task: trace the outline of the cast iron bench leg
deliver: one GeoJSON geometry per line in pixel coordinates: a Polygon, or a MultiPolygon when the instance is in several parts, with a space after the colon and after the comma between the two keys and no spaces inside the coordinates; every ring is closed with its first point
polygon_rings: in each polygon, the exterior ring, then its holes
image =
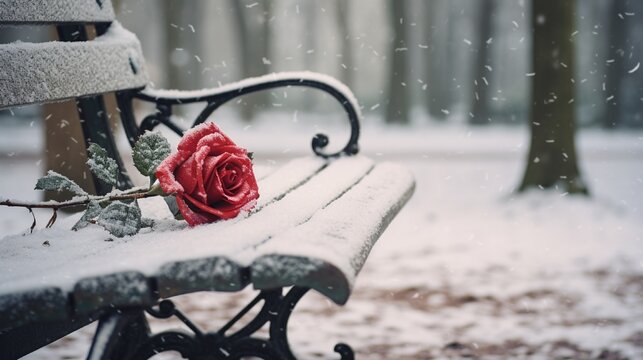
{"type": "MultiPolygon", "coordinates": [[[[161,301],[158,306],[145,310],[152,316],[159,318],[177,317],[191,330],[192,334],[180,331],[166,331],[151,335],[143,310],[115,310],[101,319],[87,359],[147,359],[160,352],[173,350],[179,352],[184,359],[239,359],[250,356],[268,360],[277,359],[292,360],[296,359],[290,348],[287,335],[287,327],[290,316],[295,306],[309,289],[294,286],[284,297],[281,289],[261,291],[254,299],[217,332],[211,333],[204,333],[168,300],[161,301]],[[263,304],[258,314],[243,327],[232,334],[228,334],[228,330],[262,300],[263,304]],[[262,327],[269,322],[269,338],[265,339],[252,336],[262,327]]],[[[347,345],[339,343],[335,347],[335,351],[340,354],[342,360],[354,360],[353,350],[347,345]]]]}
{"type": "Polygon", "coordinates": [[[150,331],[143,310],[121,310],[117,309],[101,317],[87,358],[89,360],[116,359],[125,359],[137,348],[140,343],[148,339],[150,331]]]}

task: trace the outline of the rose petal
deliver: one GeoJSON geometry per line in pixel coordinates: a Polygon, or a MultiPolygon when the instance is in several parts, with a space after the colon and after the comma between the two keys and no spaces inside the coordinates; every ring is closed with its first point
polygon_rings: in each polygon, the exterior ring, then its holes
{"type": "Polygon", "coordinates": [[[250,190],[256,189],[256,183],[249,158],[245,157],[239,157],[231,154],[226,164],[233,165],[239,169],[240,174],[238,174],[238,183],[231,188],[223,187],[224,191],[222,194],[224,200],[229,203],[234,204],[245,203],[253,199],[250,195],[250,190]]]}
{"type": "Polygon", "coordinates": [[[207,122],[199,125],[187,131],[182,138],[178,145],[177,149],[180,151],[186,151],[192,154],[198,149],[198,144],[201,140],[203,138],[213,134],[221,134],[217,138],[220,142],[217,144],[222,145],[235,145],[226,135],[224,135],[215,123],[207,122]]]}
{"type": "Polygon", "coordinates": [[[228,194],[234,194],[238,188],[242,185],[243,181],[243,172],[241,167],[231,162],[230,162],[221,167],[219,173],[219,177],[223,187],[224,191],[228,194]]]}
{"type": "Polygon", "coordinates": [[[166,194],[177,193],[182,193],[184,190],[183,186],[178,182],[174,175],[174,170],[189,158],[191,154],[180,151],[170,155],[165,159],[161,163],[158,167],[155,175],[159,182],[162,189],[166,194]]]}
{"type": "Polygon", "coordinates": [[[241,206],[230,204],[223,202],[216,204],[216,208],[207,205],[200,202],[196,199],[186,194],[185,198],[190,204],[207,213],[215,216],[221,219],[227,219],[235,217],[239,214],[241,206]]]}
{"type": "Polygon", "coordinates": [[[197,186],[197,182],[195,174],[195,169],[196,165],[194,155],[192,155],[175,170],[174,173],[177,182],[178,182],[183,186],[184,192],[189,193],[194,192],[197,186]]]}
{"type": "Polygon", "coordinates": [[[218,218],[206,213],[198,213],[192,210],[187,204],[183,196],[176,194],[176,200],[179,210],[183,217],[190,226],[195,226],[197,225],[210,223],[218,220],[218,218]]]}
{"type": "Polygon", "coordinates": [[[228,156],[225,154],[218,156],[213,156],[206,158],[204,167],[205,171],[204,180],[204,186],[207,196],[207,203],[212,204],[221,201],[224,190],[217,168],[220,162],[225,160],[228,156]]]}
{"type": "Polygon", "coordinates": [[[233,195],[245,180],[246,175],[244,172],[243,160],[238,158],[232,155],[229,160],[224,164],[218,168],[218,172],[222,183],[223,188],[226,194],[233,195]]]}
{"type": "Polygon", "coordinates": [[[198,149],[194,155],[194,160],[195,164],[194,169],[194,175],[197,185],[194,191],[189,193],[204,203],[208,201],[207,197],[207,193],[205,190],[203,174],[203,166],[204,162],[210,151],[209,147],[204,147],[198,149]]]}
{"type": "Polygon", "coordinates": [[[245,149],[241,148],[237,146],[228,138],[223,134],[219,132],[206,135],[198,141],[196,148],[199,149],[203,147],[210,147],[213,151],[212,155],[218,155],[224,153],[234,153],[245,152],[245,149]]]}

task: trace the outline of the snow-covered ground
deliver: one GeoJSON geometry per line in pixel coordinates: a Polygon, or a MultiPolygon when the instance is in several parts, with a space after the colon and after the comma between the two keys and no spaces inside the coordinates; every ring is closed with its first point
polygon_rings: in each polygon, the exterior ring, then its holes
{"type": "MultiPolygon", "coordinates": [[[[290,342],[302,359],[333,359],[332,346],[339,341],[352,344],[360,359],[411,359],[476,357],[487,358],[562,358],[643,359],[643,133],[612,133],[590,130],[579,133],[581,166],[593,196],[587,200],[559,193],[536,191],[522,195],[512,194],[524,168],[523,159],[529,142],[525,128],[469,128],[458,126],[417,126],[410,129],[366,126],[361,141],[364,152],[375,158],[389,159],[407,165],[417,177],[416,194],[377,243],[357,282],[356,288],[346,307],[338,307],[314,292],[302,300],[291,319],[290,342]]],[[[315,133],[304,125],[288,127],[264,121],[249,128],[232,123],[222,125],[238,142],[256,152],[260,167],[280,163],[294,154],[306,152],[310,136],[315,133]]],[[[250,289],[237,294],[198,293],[177,298],[178,306],[205,329],[215,330],[254,295],[250,289]]],[[[31,157],[7,156],[1,157],[0,196],[33,199],[36,195],[30,189],[42,166],[31,157]]],[[[26,357],[30,359],[82,358],[87,350],[92,332],[90,326],[26,357]]],[[[27,213],[18,209],[0,209],[0,226],[5,234],[23,231],[32,221],[27,213]]],[[[155,323],[156,329],[177,324],[155,323]]]]}

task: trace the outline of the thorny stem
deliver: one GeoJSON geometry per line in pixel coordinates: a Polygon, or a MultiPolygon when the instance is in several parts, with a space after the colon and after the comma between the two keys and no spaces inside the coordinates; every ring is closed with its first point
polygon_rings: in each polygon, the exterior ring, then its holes
{"type": "Polygon", "coordinates": [[[47,208],[55,210],[70,207],[84,205],[88,204],[90,201],[107,202],[122,200],[131,200],[156,196],[160,195],[146,190],[144,192],[126,193],[104,196],[87,196],[81,199],[65,201],[63,202],[47,202],[33,203],[8,200],[0,201],[0,206],[17,207],[24,207],[30,210],[36,208],[47,208]]]}

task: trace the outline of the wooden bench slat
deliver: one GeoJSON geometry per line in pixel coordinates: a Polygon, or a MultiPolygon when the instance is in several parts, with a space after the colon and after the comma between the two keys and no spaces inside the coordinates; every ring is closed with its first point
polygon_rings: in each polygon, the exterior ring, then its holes
{"type": "Polygon", "coordinates": [[[268,177],[261,182],[260,195],[256,207],[257,210],[262,208],[267,204],[280,199],[284,196],[291,190],[301,185],[307,181],[319,171],[327,165],[326,161],[318,157],[302,157],[290,161],[286,164],[279,168],[268,177]]]}
{"type": "Polygon", "coordinates": [[[42,24],[79,23],[101,23],[113,21],[115,16],[112,4],[110,0],[0,0],[0,23],[19,24],[23,23],[42,24]]]}
{"type": "Polygon", "coordinates": [[[82,279],[75,284],[73,289],[74,309],[74,313],[83,315],[94,313],[98,308],[113,307],[118,307],[132,305],[145,305],[150,306],[154,304],[156,298],[148,280],[141,272],[130,271],[111,274],[105,276],[88,278],[82,279]]]}
{"type": "Polygon", "coordinates": [[[148,81],[139,40],[115,22],[106,34],[91,41],[80,42],[13,43],[0,45],[0,108],[35,103],[49,102],[119,90],[145,87],[148,81]]]}
{"type": "Polygon", "coordinates": [[[251,266],[250,278],[255,288],[264,289],[296,285],[313,288],[339,304],[343,304],[347,301],[356,276],[361,269],[373,245],[394,217],[412,195],[414,188],[414,179],[409,171],[389,163],[382,163],[345,194],[324,209],[318,212],[307,222],[275,237],[260,247],[257,251],[266,255],[258,257],[251,266]]]}
{"type": "Polygon", "coordinates": [[[34,321],[50,321],[68,319],[70,315],[68,304],[68,296],[60,289],[56,287],[44,287],[31,290],[27,290],[8,295],[0,296],[0,332],[4,329],[34,321]]]}

